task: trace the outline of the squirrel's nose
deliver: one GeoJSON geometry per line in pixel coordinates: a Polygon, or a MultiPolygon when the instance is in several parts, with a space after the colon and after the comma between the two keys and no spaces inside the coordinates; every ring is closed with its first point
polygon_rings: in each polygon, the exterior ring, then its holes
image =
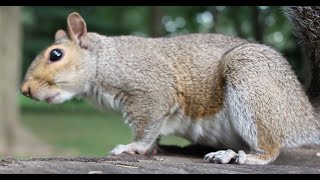
{"type": "Polygon", "coordinates": [[[32,97],[32,95],[30,87],[27,82],[24,82],[22,86],[21,87],[21,93],[26,96],[28,97],[32,97]]]}

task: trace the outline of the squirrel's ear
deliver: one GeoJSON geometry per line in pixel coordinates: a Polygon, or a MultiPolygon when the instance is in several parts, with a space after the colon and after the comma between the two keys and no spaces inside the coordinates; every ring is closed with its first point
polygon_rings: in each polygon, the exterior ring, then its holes
{"type": "Polygon", "coordinates": [[[85,21],[83,19],[78,13],[74,12],[69,15],[67,20],[68,26],[68,34],[70,39],[78,43],[80,47],[86,48],[87,46],[85,42],[86,41],[87,29],[85,21]]]}
{"type": "Polygon", "coordinates": [[[56,40],[66,37],[67,35],[65,31],[61,29],[59,29],[55,34],[55,40],[56,40]]]}

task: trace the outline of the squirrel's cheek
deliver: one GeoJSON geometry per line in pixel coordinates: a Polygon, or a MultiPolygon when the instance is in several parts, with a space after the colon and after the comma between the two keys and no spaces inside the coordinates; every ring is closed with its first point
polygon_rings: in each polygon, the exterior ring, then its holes
{"type": "Polygon", "coordinates": [[[45,101],[46,101],[51,104],[59,104],[71,99],[75,96],[75,93],[70,92],[66,91],[59,91],[61,92],[57,92],[57,93],[52,95],[45,99],[45,101]]]}

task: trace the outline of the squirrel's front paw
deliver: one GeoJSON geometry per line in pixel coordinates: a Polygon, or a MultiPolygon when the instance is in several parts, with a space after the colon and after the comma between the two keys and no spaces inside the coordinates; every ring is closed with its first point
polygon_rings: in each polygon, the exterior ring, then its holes
{"type": "Polygon", "coordinates": [[[132,143],[125,145],[121,144],[116,146],[109,154],[112,155],[118,155],[123,153],[134,154],[142,154],[144,155],[148,153],[150,148],[149,147],[148,145],[141,143],[132,143]]]}

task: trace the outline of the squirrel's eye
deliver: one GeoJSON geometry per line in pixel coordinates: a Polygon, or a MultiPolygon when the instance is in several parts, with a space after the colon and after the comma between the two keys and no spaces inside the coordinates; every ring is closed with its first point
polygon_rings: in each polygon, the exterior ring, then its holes
{"type": "Polygon", "coordinates": [[[62,51],[59,49],[53,49],[50,53],[50,55],[49,60],[55,62],[53,61],[57,61],[61,59],[63,55],[62,51]]]}

